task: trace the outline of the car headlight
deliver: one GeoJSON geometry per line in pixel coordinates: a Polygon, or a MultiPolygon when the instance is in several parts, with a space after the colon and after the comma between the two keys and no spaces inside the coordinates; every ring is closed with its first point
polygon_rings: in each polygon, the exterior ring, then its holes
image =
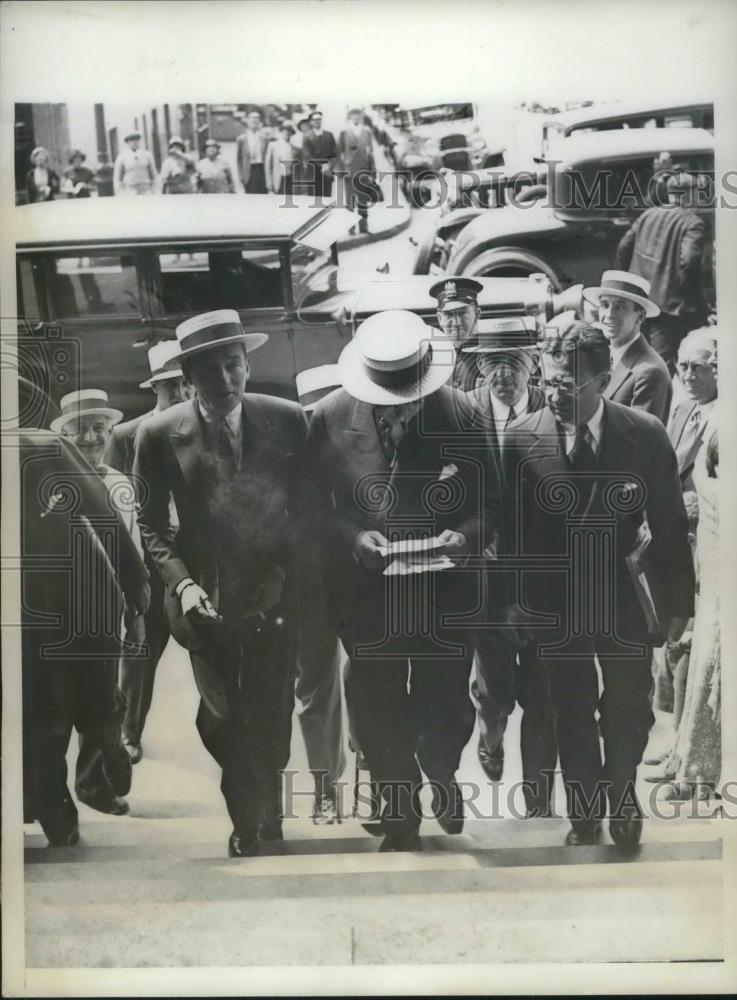
{"type": "Polygon", "coordinates": [[[480,150],[486,147],[486,143],[483,137],[479,136],[472,136],[470,140],[470,144],[472,149],[476,150],[480,150]]]}
{"type": "Polygon", "coordinates": [[[440,146],[438,140],[431,138],[425,141],[422,146],[422,152],[425,156],[432,157],[439,155],[440,151],[440,146]]]}

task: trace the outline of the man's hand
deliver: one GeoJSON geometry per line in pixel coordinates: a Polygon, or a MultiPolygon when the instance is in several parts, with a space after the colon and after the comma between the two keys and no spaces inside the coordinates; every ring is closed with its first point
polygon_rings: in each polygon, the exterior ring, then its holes
{"type": "Polygon", "coordinates": [[[213,624],[223,620],[212,604],[206,592],[197,583],[191,583],[182,589],[180,596],[182,611],[185,616],[200,622],[213,624]]]}
{"type": "Polygon", "coordinates": [[[148,582],[144,582],[135,592],[126,603],[127,605],[127,613],[131,619],[138,615],[144,615],[149,609],[151,601],[151,590],[148,582]]]}
{"type": "Polygon", "coordinates": [[[677,643],[681,638],[690,619],[686,617],[671,617],[668,627],[666,638],[668,643],[677,643]]]}
{"type": "Polygon", "coordinates": [[[442,553],[450,557],[459,557],[465,555],[468,549],[468,543],[464,534],[450,529],[446,529],[438,536],[438,540],[442,545],[442,553]]]}
{"type": "Polygon", "coordinates": [[[354,539],[354,552],[359,561],[369,569],[378,569],[384,566],[384,556],[379,552],[380,547],[386,548],[390,544],[380,531],[373,530],[359,532],[354,539]]]}
{"type": "Polygon", "coordinates": [[[131,648],[129,652],[130,655],[135,655],[140,652],[145,642],[145,624],[143,615],[139,614],[127,619],[125,625],[125,641],[131,648]]]}

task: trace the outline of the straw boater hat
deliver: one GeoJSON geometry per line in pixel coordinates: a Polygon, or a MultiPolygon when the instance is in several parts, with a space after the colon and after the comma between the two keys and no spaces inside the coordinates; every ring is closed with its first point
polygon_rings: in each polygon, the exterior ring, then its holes
{"type": "Polygon", "coordinates": [[[84,415],[102,415],[110,419],[112,424],[117,424],[123,419],[123,413],[119,410],[110,407],[107,393],[100,389],[76,390],[62,397],[60,404],[61,415],[51,422],[50,427],[52,431],[58,432],[70,421],[84,415]]]}
{"type": "Polygon", "coordinates": [[[340,386],[341,382],[337,364],[319,366],[304,370],[296,374],[296,386],[300,404],[306,412],[311,412],[319,401],[332,390],[340,386]]]}
{"type": "Polygon", "coordinates": [[[247,353],[257,349],[269,339],[266,333],[246,333],[242,327],[238,311],[231,309],[220,309],[192,317],[176,327],[177,340],[180,348],[180,359],[211,349],[234,343],[243,343],[247,353]]]}
{"type": "Polygon", "coordinates": [[[537,333],[535,321],[530,317],[513,317],[511,318],[487,318],[479,321],[477,338],[478,343],[462,349],[463,353],[473,354],[484,353],[507,352],[511,350],[519,350],[532,351],[536,350],[537,333]]]}
{"type": "Polygon", "coordinates": [[[154,383],[169,379],[183,377],[183,373],[179,364],[180,349],[177,340],[169,340],[160,342],[151,347],[148,352],[148,359],[151,372],[150,377],[140,384],[139,388],[150,388],[154,383]]]}
{"type": "Polygon", "coordinates": [[[342,385],[349,394],[360,401],[374,405],[391,405],[416,401],[436,391],[451,378],[455,362],[455,352],[451,341],[438,330],[425,324],[421,318],[412,312],[400,310],[389,310],[371,316],[360,325],[354,339],[343,349],[338,362],[338,372],[342,385]]]}
{"type": "Polygon", "coordinates": [[[633,301],[645,309],[647,318],[652,318],[660,314],[660,310],[656,303],[650,299],[650,282],[638,275],[631,272],[616,270],[608,270],[603,273],[600,286],[587,288],[583,292],[583,297],[593,304],[599,306],[599,295],[617,296],[633,301]]]}

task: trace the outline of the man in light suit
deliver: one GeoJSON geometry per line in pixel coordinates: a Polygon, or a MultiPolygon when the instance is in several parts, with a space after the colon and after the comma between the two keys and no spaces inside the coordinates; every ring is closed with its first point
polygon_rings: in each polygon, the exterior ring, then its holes
{"type": "Polygon", "coordinates": [[[294,556],[296,537],[295,510],[299,509],[306,421],[299,405],[274,397],[244,393],[250,369],[248,354],[266,341],[266,334],[245,333],[236,310],[218,310],[188,319],[177,327],[183,373],[196,388],[197,398],[179,404],[140,425],[134,467],[142,537],[164,581],[172,635],[188,649],[201,699],[196,725],[205,746],[222,770],[221,787],[233,826],[228,848],[231,857],[257,854],[260,840],[282,840],[281,772],[289,758],[294,685],[297,601],[294,556]],[[174,498],[180,527],[175,532],[170,519],[170,499],[174,498]]]}
{"type": "Polygon", "coordinates": [[[367,220],[369,207],[375,199],[375,161],[373,149],[373,136],[370,129],[363,123],[363,111],[359,107],[349,110],[347,127],[340,133],[338,144],[341,166],[345,176],[346,208],[358,210],[360,216],[359,231],[368,232],[367,220]]]}
{"type": "Polygon", "coordinates": [[[660,421],[645,412],[602,398],[609,377],[610,350],[601,329],[579,322],[564,333],[546,340],[543,361],[548,406],[511,425],[505,439],[502,553],[508,557],[514,600],[510,613],[545,665],[556,715],[556,732],[572,827],[565,843],[572,845],[597,843],[608,800],[611,837],[620,848],[633,851],[640,841],[642,817],[633,786],[654,719],[650,703],[653,626],[627,560],[638,544],[645,517],[651,537],[649,566],[657,568],[657,578],[649,581],[657,600],[659,629],[669,641],[677,641],[693,611],[694,575],[675,452],[660,421]],[[595,656],[601,670],[604,692],[599,696],[595,656]],[[604,760],[600,748],[599,728],[604,742],[604,760]]]}
{"type": "Polygon", "coordinates": [[[629,406],[633,406],[653,414],[666,424],[672,395],[671,377],[666,365],[658,354],[647,342],[640,330],[643,319],[659,316],[659,307],[649,298],[650,286],[648,281],[636,274],[624,271],[608,270],[602,276],[600,286],[584,289],[584,298],[598,307],[599,323],[610,344],[612,356],[612,374],[604,393],[605,398],[629,406]]]}
{"type": "Polygon", "coordinates": [[[668,433],[677,455],[681,481],[684,493],[693,492],[694,488],[692,473],[696,456],[704,440],[705,432],[718,395],[717,378],[710,361],[716,352],[717,335],[716,328],[707,327],[691,331],[681,342],[678,353],[677,370],[686,394],[673,408],[668,423],[668,433]]]}
{"type": "Polygon", "coordinates": [[[269,143],[269,137],[262,128],[262,118],[258,111],[253,110],[246,116],[246,130],[237,137],[236,153],[239,177],[246,193],[267,193],[265,166],[267,147],[269,143]]]}
{"type": "Polygon", "coordinates": [[[308,505],[315,524],[308,536],[331,553],[329,606],[350,661],[345,694],[358,741],[386,804],[379,829],[384,836],[381,851],[419,851],[421,769],[433,783],[433,810],[446,833],[460,833],[463,825],[462,795],[455,779],[461,753],[473,730],[474,716],[468,688],[473,651],[465,626],[452,621],[477,606],[477,595],[470,591],[476,578],[456,563],[477,550],[480,484],[479,466],[454,453],[462,445],[457,394],[446,386],[456,361],[451,341],[414,314],[395,309],[369,317],[340,356],[339,371],[343,387],[320,400],[312,416],[308,436],[308,505]],[[401,568],[387,548],[396,541],[437,537],[443,570],[387,575],[381,571],[401,568]]]}
{"type": "MultiPolygon", "coordinates": [[[[122,727],[124,744],[133,764],[138,763],[143,756],[142,735],[152,698],[156,668],[169,639],[170,632],[164,606],[164,584],[147,551],[145,561],[150,574],[151,602],[144,622],[146,655],[134,657],[122,656],[119,683],[126,701],[126,709],[122,727]]],[[[113,427],[104,456],[105,464],[131,478],[133,469],[137,433],[142,423],[193,395],[193,389],[186,381],[179,366],[179,343],[175,340],[158,342],[147,352],[151,374],[139,387],[151,389],[157,400],[154,408],[138,417],[113,427]]]]}
{"type": "Polygon", "coordinates": [[[501,454],[506,430],[514,421],[545,407],[544,393],[530,382],[537,352],[535,322],[523,317],[506,319],[480,319],[477,343],[462,350],[475,358],[485,383],[468,394],[468,440],[475,436],[484,446],[486,524],[488,528],[485,554],[489,561],[485,581],[483,626],[474,629],[475,669],[472,692],[476,702],[479,727],[478,758],[490,781],[502,780],[504,761],[504,736],[508,718],[518,700],[522,708],[521,745],[525,801],[529,815],[548,815],[553,775],[557,759],[553,714],[544,669],[527,646],[517,653],[509,629],[503,626],[506,607],[503,574],[495,570],[499,511],[495,509],[501,482],[501,454]]]}

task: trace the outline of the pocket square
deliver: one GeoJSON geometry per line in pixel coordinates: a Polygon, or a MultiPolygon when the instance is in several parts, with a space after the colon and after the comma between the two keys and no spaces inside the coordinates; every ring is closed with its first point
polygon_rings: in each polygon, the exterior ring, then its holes
{"type": "Polygon", "coordinates": [[[458,467],[453,463],[444,466],[443,467],[439,476],[440,481],[444,480],[458,474],[458,467]]]}

